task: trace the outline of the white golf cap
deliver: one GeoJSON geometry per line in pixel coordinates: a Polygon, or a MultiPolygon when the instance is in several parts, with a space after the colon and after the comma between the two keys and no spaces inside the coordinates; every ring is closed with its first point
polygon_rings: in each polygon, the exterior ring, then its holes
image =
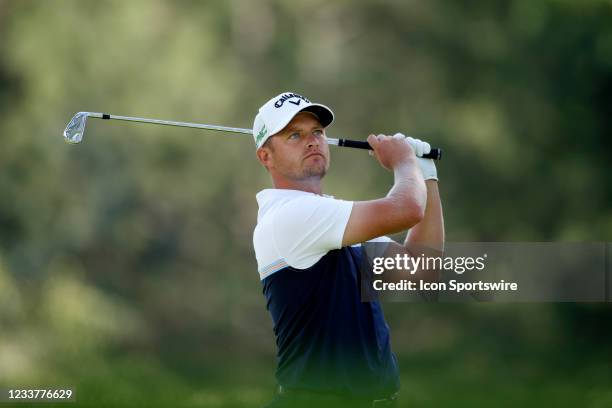
{"type": "Polygon", "coordinates": [[[323,105],[310,102],[307,98],[292,92],[284,92],[268,100],[260,109],[254,120],[253,129],[253,135],[255,140],[256,148],[261,147],[266,141],[270,137],[279,132],[299,113],[305,111],[315,114],[323,127],[327,127],[333,122],[334,116],[333,112],[327,107],[323,105]]]}

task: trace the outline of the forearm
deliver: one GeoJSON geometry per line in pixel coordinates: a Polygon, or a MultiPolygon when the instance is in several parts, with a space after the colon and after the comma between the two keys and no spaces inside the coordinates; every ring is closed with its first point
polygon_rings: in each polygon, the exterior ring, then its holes
{"type": "Polygon", "coordinates": [[[419,221],[423,219],[426,210],[427,198],[427,187],[419,171],[418,167],[410,163],[394,168],[394,185],[388,193],[386,198],[393,201],[398,212],[408,213],[413,214],[415,218],[419,221]]]}
{"type": "Polygon", "coordinates": [[[427,189],[427,197],[424,218],[409,231],[405,240],[404,246],[409,249],[425,247],[440,253],[444,251],[444,245],[445,235],[443,213],[438,187],[438,182],[435,180],[428,180],[425,182],[427,189]]]}
{"type": "Polygon", "coordinates": [[[411,146],[402,139],[393,137],[369,135],[368,140],[373,149],[372,153],[384,168],[394,172],[394,185],[385,197],[374,200],[354,202],[351,211],[342,240],[342,246],[350,245],[363,242],[386,235],[408,230],[422,221],[424,216],[427,199],[427,189],[424,178],[411,146]]]}

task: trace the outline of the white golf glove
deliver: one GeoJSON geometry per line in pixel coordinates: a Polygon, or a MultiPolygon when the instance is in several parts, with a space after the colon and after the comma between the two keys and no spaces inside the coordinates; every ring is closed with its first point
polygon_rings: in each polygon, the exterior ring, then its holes
{"type": "Polygon", "coordinates": [[[421,156],[430,152],[431,148],[430,144],[421,140],[406,136],[400,133],[397,133],[392,137],[397,138],[404,138],[412,147],[415,152],[419,166],[423,174],[424,180],[438,180],[437,174],[437,170],[434,161],[431,159],[425,159],[421,157],[421,156]]]}

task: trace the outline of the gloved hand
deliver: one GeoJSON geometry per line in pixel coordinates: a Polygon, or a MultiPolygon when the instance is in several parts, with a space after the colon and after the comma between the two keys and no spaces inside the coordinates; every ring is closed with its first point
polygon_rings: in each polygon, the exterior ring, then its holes
{"type": "Polygon", "coordinates": [[[423,174],[424,180],[438,180],[437,174],[437,170],[434,161],[431,159],[425,159],[421,157],[423,154],[427,154],[431,151],[431,147],[429,143],[423,141],[412,137],[407,137],[401,133],[397,133],[392,137],[399,138],[404,138],[412,147],[415,152],[420,167],[423,174]]]}

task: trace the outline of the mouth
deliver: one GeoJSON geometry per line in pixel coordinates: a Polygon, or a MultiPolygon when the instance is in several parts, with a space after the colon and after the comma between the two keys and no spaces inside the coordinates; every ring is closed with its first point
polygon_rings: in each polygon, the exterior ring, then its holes
{"type": "Polygon", "coordinates": [[[311,153],[305,156],[304,159],[304,160],[310,158],[310,157],[319,156],[324,159],[325,158],[323,154],[318,152],[314,153],[311,153]]]}

